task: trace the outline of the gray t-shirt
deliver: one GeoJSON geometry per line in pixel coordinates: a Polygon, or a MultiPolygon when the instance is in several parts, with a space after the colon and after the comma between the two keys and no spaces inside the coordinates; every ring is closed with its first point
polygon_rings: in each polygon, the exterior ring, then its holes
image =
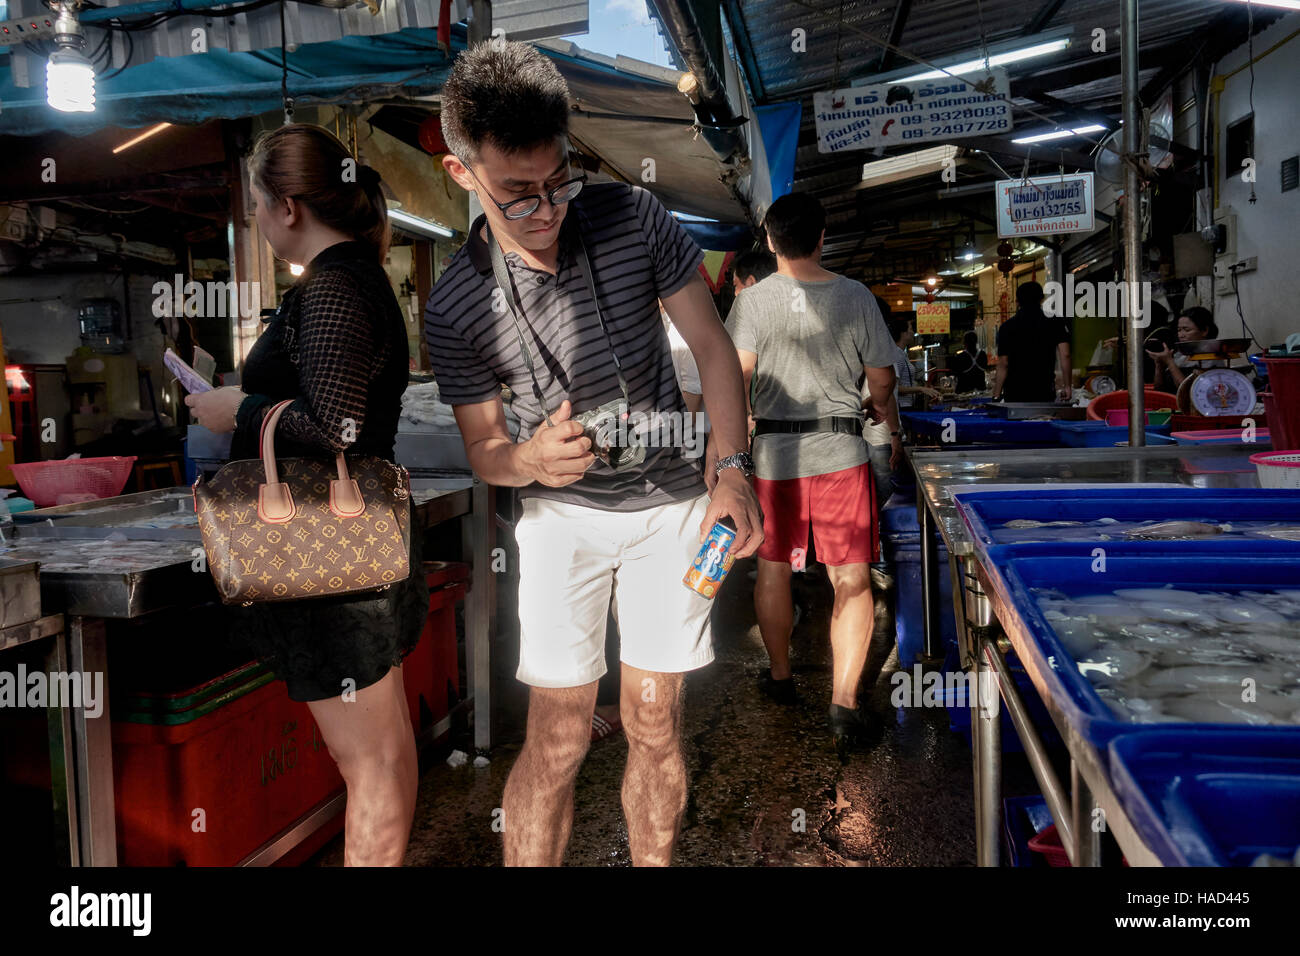
{"type": "MultiPolygon", "coordinates": [[[[863,418],[860,393],[865,367],[892,368],[894,347],[873,296],[863,284],[842,276],[810,283],[775,273],[739,293],[726,322],[737,349],[757,354],[752,397],[755,419],[802,420],[836,417],[863,418]]],[[[768,434],[755,439],[754,456],[757,477],[780,480],[830,473],[868,462],[867,441],[857,436],[832,433],[811,433],[799,435],[768,434]]]]}

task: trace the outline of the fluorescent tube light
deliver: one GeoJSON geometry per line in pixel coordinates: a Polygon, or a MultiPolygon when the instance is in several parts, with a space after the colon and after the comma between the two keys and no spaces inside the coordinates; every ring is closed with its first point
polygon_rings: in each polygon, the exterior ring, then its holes
{"type": "MultiPolygon", "coordinates": [[[[1300,0],[1253,0],[1255,5],[1273,7],[1291,10],[1300,10],[1300,0]]],[[[1236,2],[1251,2],[1251,0],[1236,0],[1236,2]]]]}
{"type": "Polygon", "coordinates": [[[146,139],[155,135],[173,124],[166,122],[158,124],[150,129],[113,149],[112,152],[116,154],[130,148],[146,139]]]}
{"type": "Polygon", "coordinates": [[[1057,130],[1013,139],[1012,142],[1018,144],[1027,144],[1067,138],[1073,136],[1105,131],[1108,127],[1098,124],[1092,124],[1076,128],[1057,130]]]}
{"type": "Polygon", "coordinates": [[[429,238],[450,238],[454,235],[454,231],[448,227],[435,222],[412,215],[403,211],[389,209],[388,214],[390,221],[408,231],[429,238]]]}
{"type": "Polygon", "coordinates": [[[920,150],[906,154],[866,163],[863,165],[862,183],[880,184],[913,178],[944,170],[957,157],[958,147],[954,145],[945,145],[920,150]]]}
{"type": "Polygon", "coordinates": [[[1061,51],[1070,45],[1069,38],[1060,38],[1036,44],[1016,50],[991,55],[987,61],[982,57],[945,66],[943,70],[927,71],[907,76],[890,82],[894,83],[910,83],[924,80],[944,78],[950,75],[961,76],[965,74],[1006,65],[1012,63],[1061,51]]]}

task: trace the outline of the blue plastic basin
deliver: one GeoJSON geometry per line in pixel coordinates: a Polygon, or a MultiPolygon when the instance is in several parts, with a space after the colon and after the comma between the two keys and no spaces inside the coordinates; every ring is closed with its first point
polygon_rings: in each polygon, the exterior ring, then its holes
{"type": "Polygon", "coordinates": [[[1300,747],[1294,734],[1255,728],[1250,733],[1199,731],[1154,731],[1122,735],[1109,744],[1110,775],[1115,793],[1140,838],[1166,866],[1247,866],[1262,853],[1290,860],[1300,845],[1300,747]]]}

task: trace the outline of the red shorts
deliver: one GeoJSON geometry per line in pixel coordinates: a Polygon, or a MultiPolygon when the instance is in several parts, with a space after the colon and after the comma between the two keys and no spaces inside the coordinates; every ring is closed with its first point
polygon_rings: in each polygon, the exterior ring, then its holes
{"type": "Polygon", "coordinates": [[[879,539],[876,518],[876,497],[870,462],[855,467],[825,474],[784,480],[752,479],[758,502],[763,511],[765,539],[757,554],[761,559],[778,562],[789,562],[797,568],[801,567],[806,556],[810,525],[818,561],[831,566],[879,561],[879,539]]]}

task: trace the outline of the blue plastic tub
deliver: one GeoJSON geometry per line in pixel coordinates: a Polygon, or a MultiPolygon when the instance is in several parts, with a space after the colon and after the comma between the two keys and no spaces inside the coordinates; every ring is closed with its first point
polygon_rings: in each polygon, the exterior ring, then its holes
{"type": "Polygon", "coordinates": [[[887,505],[880,510],[880,534],[883,543],[886,538],[900,534],[919,534],[919,523],[916,501],[905,502],[892,495],[887,505]]]}
{"type": "MultiPolygon", "coordinates": [[[[900,666],[909,668],[918,661],[924,651],[924,625],[921,580],[922,573],[920,538],[919,533],[886,535],[882,542],[885,559],[895,564],[896,610],[896,639],[900,666]]],[[[951,576],[948,572],[948,554],[940,538],[936,535],[939,566],[939,615],[943,647],[956,646],[956,628],[951,590],[951,576]]]]}
{"type": "Polygon", "coordinates": [[[1022,443],[1032,445],[1059,445],[1060,441],[1051,421],[1014,421],[990,416],[984,412],[972,410],[930,412],[901,412],[902,420],[913,433],[949,445],[977,443],[1022,443]]]}
{"type": "MultiPolygon", "coordinates": [[[[1071,422],[1050,422],[1057,432],[1061,443],[1071,447],[1111,447],[1121,442],[1127,442],[1129,437],[1129,426],[1109,426],[1103,421],[1093,421],[1071,422]]],[[[1147,425],[1145,429],[1147,434],[1168,435],[1172,426],[1147,425]]]]}
{"type": "Polygon", "coordinates": [[[1262,853],[1290,860],[1300,846],[1300,744],[1295,734],[1258,728],[1249,732],[1151,731],[1123,735],[1109,742],[1110,775],[1115,793],[1141,840],[1166,866],[1247,866],[1262,853]]]}
{"type": "MultiPolygon", "coordinates": [[[[1089,522],[1110,516],[1121,522],[1179,520],[1201,521],[1206,523],[1253,521],[1295,522],[1300,529],[1300,494],[1274,489],[1132,488],[1110,486],[1094,488],[1034,488],[1025,490],[962,494],[956,497],[957,507],[981,554],[986,554],[992,548],[1026,541],[1008,541],[1003,530],[1007,522],[1017,519],[1044,521],[1069,520],[1089,522]]],[[[1300,552],[1300,543],[1234,535],[1223,535],[1194,541],[1171,541],[1163,544],[1167,548],[1180,550],[1191,543],[1212,550],[1262,549],[1261,553],[1300,552]]],[[[1051,542],[1053,529],[1044,528],[1041,541],[1051,542]]],[[[1098,539],[1098,543],[1108,546],[1117,542],[1098,539]]]]}
{"type": "Polygon", "coordinates": [[[1208,548],[1198,542],[1176,542],[1181,550],[1172,554],[1166,544],[1109,542],[1106,546],[1105,574],[1095,573],[1094,546],[1028,544],[999,547],[988,552],[995,586],[1004,591],[1016,611],[1015,619],[1002,623],[1026,647],[1021,659],[1043,697],[1059,707],[1067,722],[1099,752],[1115,737],[1149,728],[1225,731],[1249,736],[1262,731],[1287,735],[1300,753],[1300,726],[1263,728],[1221,723],[1137,724],[1119,717],[1099,698],[1040,611],[1029,589],[1036,587],[1054,588],[1069,594],[1085,595],[1127,587],[1159,587],[1169,583],[1208,590],[1300,588],[1300,552],[1236,552],[1208,548]]]}

